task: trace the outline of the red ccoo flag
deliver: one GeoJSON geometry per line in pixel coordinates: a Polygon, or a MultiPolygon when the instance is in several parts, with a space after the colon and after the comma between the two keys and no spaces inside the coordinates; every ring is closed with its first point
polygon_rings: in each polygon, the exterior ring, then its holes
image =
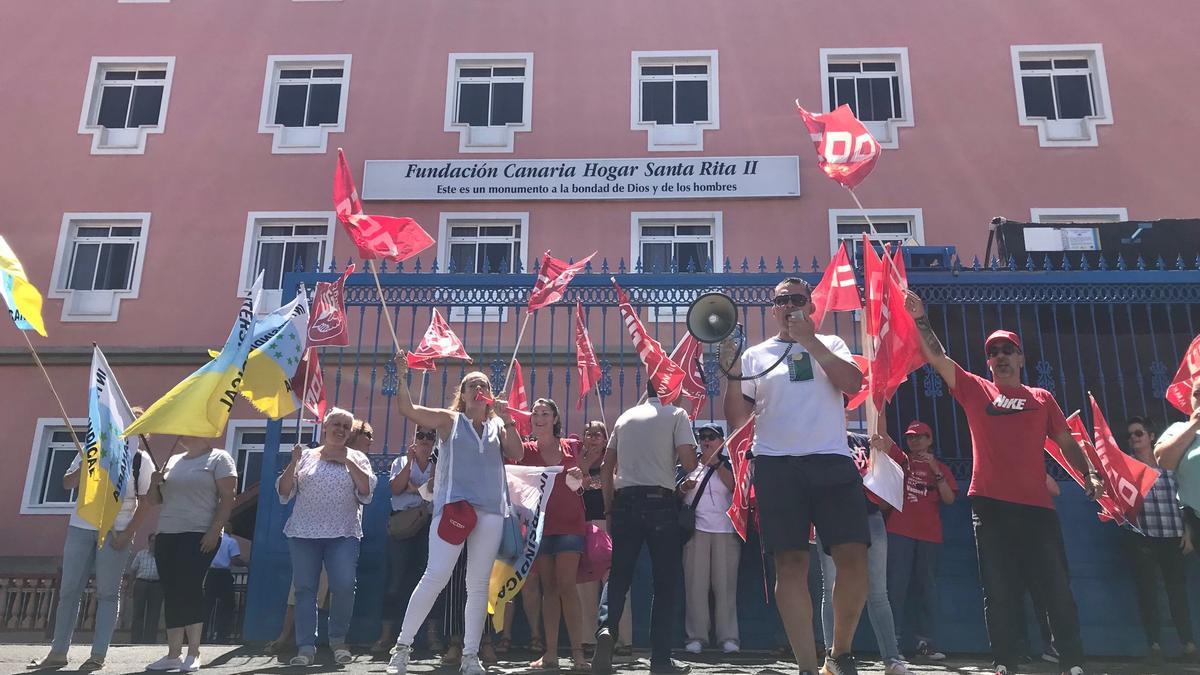
{"type": "Polygon", "coordinates": [[[585,398],[594,386],[598,385],[602,372],[598,363],[585,323],[581,303],[577,301],[575,313],[575,336],[577,368],[579,375],[579,393],[576,404],[576,410],[582,410],[585,398]]]}
{"type": "Polygon", "coordinates": [[[863,375],[863,380],[859,391],[846,402],[845,410],[853,410],[857,408],[865,402],[869,396],[871,391],[870,384],[870,362],[865,356],[854,354],[853,358],[863,375]]]}
{"type": "Polygon", "coordinates": [[[661,403],[668,404],[673,402],[681,395],[685,376],[683,370],[667,356],[660,343],[649,336],[639,318],[637,311],[632,308],[628,297],[613,277],[612,282],[617,291],[619,306],[627,329],[631,337],[634,346],[661,403]]]}
{"type": "Polygon", "coordinates": [[[812,293],[814,308],[812,319],[815,327],[820,328],[826,312],[831,311],[844,311],[861,309],[862,305],[854,271],[850,263],[844,242],[842,242],[836,254],[824,273],[822,278],[812,293]]]}
{"type": "MultiPolygon", "coordinates": [[[[1099,457],[1081,418],[1078,410],[1067,418],[1067,422],[1073,437],[1095,467],[1100,465],[1099,457]]],[[[1081,488],[1084,484],[1084,476],[1071,464],[1066,459],[1059,445],[1052,439],[1048,437],[1045,442],[1045,450],[1068,474],[1081,488]]],[[[1112,499],[1111,494],[1107,493],[1097,500],[1100,507],[1098,518],[1102,521],[1114,521],[1122,525],[1126,522],[1120,514],[1120,510],[1112,499]]]]}
{"type": "Polygon", "coordinates": [[[400,262],[416,255],[433,244],[435,240],[412,218],[371,215],[362,213],[362,204],[356,189],[343,150],[339,148],[333,184],[333,199],[337,216],[358,249],[360,257],[367,260],[381,258],[400,262]]]}
{"type": "Polygon", "coordinates": [[[356,267],[351,263],[340,278],[334,282],[316,282],[313,304],[308,326],[307,347],[328,346],[347,346],[349,342],[348,328],[344,305],[344,283],[356,267]]]}
{"type": "Polygon", "coordinates": [[[538,277],[530,294],[527,308],[530,313],[547,305],[555,303],[562,298],[567,287],[573,278],[582,270],[596,253],[594,252],[576,263],[570,264],[551,256],[548,249],[544,254],[540,265],[538,277]]]}
{"type": "Polygon", "coordinates": [[[531,420],[528,397],[523,380],[523,373],[519,362],[514,359],[511,379],[512,381],[508,396],[508,406],[519,434],[523,437],[528,436],[532,433],[531,420]]]}
{"type": "Polygon", "coordinates": [[[830,178],[848,188],[853,188],[863,181],[876,165],[880,152],[880,147],[868,130],[854,115],[848,105],[843,104],[832,112],[821,114],[813,114],[801,107],[797,99],[796,107],[807,127],[817,152],[819,166],[830,178]]]}
{"type": "Polygon", "coordinates": [[[1120,448],[1094,398],[1089,391],[1089,398],[1093,415],[1093,430],[1096,452],[1100,461],[1100,466],[1096,467],[1103,475],[1106,489],[1118,508],[1120,516],[1127,520],[1135,520],[1144,498],[1159,476],[1159,471],[1124,453],[1120,448]]]}
{"type": "Polygon", "coordinates": [[[323,375],[316,350],[310,348],[305,350],[304,367],[298,370],[291,381],[292,391],[302,391],[302,416],[307,412],[312,414],[315,420],[319,422],[323,420],[327,408],[327,404],[323,380],[323,375]]]}
{"type": "MultiPolygon", "coordinates": [[[[905,296],[900,274],[886,251],[880,262],[868,265],[867,280],[869,292],[867,305],[868,325],[868,338],[876,345],[870,368],[870,389],[872,399],[877,409],[890,399],[896,390],[907,378],[908,374],[924,363],[915,322],[904,307],[905,296]],[[876,320],[875,331],[870,330],[872,317],[876,320]]],[[[869,261],[875,255],[868,242],[864,254],[869,261]]]]}
{"type": "Polygon", "coordinates": [[[749,472],[750,459],[748,455],[754,437],[755,419],[753,414],[744,425],[729,436],[727,446],[734,474],[734,484],[732,504],[727,513],[736,531],[743,540],[747,540],[747,531],[750,513],[756,506],[756,500],[749,472]]]}
{"type": "Polygon", "coordinates": [[[469,363],[473,361],[467,353],[463,344],[437,310],[433,308],[431,322],[418,347],[407,355],[408,366],[413,369],[424,370],[436,370],[435,359],[448,358],[459,358],[464,359],[469,363]]]}
{"type": "Polygon", "coordinates": [[[682,395],[692,403],[688,409],[690,420],[695,420],[707,399],[707,386],[704,379],[702,358],[703,352],[703,345],[688,331],[681,339],[668,357],[683,370],[684,375],[682,395]]]}
{"type": "Polygon", "coordinates": [[[1200,377],[1200,334],[1192,342],[1186,352],[1179,368],[1165,394],[1166,400],[1189,417],[1193,411],[1191,400],[1191,393],[1196,382],[1200,377]]]}

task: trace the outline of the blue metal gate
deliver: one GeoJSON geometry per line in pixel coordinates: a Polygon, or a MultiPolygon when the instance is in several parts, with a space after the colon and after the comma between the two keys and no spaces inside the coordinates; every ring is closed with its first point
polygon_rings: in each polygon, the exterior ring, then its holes
{"type": "MultiPolygon", "coordinates": [[[[1161,397],[1200,321],[1200,264],[1101,260],[1089,270],[1049,270],[1045,261],[948,267],[935,270],[909,270],[910,285],[926,299],[933,324],[950,354],[969,371],[984,373],[983,337],[1000,326],[1020,333],[1026,347],[1026,382],[1052,390],[1065,411],[1086,409],[1087,391],[1093,392],[1115,429],[1130,415],[1148,413],[1160,421],[1180,418],[1161,397]]],[[[689,302],[704,292],[718,289],[734,297],[751,343],[774,333],[768,308],[772,287],[783,278],[797,275],[816,285],[820,269],[760,261],[725,262],[722,270],[643,270],[604,262],[576,277],[562,302],[533,313],[518,354],[530,397],[549,396],[561,404],[565,433],[579,431],[584,421],[602,417],[594,393],[576,410],[573,322],[576,301],[583,312],[604,374],[598,388],[607,423],[636,402],[644,388],[643,371],[621,325],[610,275],[627,291],[650,332],[669,350],[685,334],[681,318],[689,302]]],[[[403,268],[382,273],[383,295],[404,348],[417,345],[435,308],[448,320],[474,359],[473,365],[445,363],[426,378],[410,372],[409,389],[430,405],[445,405],[465,372],[483,369],[499,391],[525,312],[524,306],[537,274],[501,265],[494,274],[442,273],[435,262],[431,269],[403,268]]],[[[351,347],[321,351],[329,400],[370,421],[376,430],[375,469],[382,474],[407,445],[412,430],[390,405],[397,389],[392,347],[373,278],[357,273],[347,281],[347,302],[353,337],[351,347]]],[[[1059,502],[1088,649],[1096,653],[1135,653],[1141,646],[1131,627],[1133,593],[1110,526],[1101,525],[1080,492],[1069,488],[1059,502]],[[1112,612],[1113,592],[1126,611],[1112,612]]],[[[943,643],[952,650],[985,651],[981,603],[966,499],[946,512],[946,541],[941,572],[943,643]]],[[[282,526],[291,508],[280,505],[268,486],[259,500],[245,634],[248,640],[265,640],[278,632],[291,574],[282,526]]],[[[936,446],[962,482],[969,478],[970,446],[965,420],[940,379],[927,367],[913,374],[889,407],[889,428],[896,429],[919,417],[934,426],[936,446]]],[[[366,510],[353,635],[367,641],[377,630],[386,578],[385,522],[389,505],[384,481],[366,510]]],[[[768,647],[779,634],[774,609],[764,603],[758,550],[747,545],[742,568],[740,614],[747,648],[768,647]]],[[[336,279],[337,269],[326,272],[295,271],[285,277],[284,302],[295,296],[298,286],[336,279]]],[[[838,313],[825,325],[859,350],[858,323],[851,313],[838,313]]],[[[709,403],[701,415],[720,420],[721,381],[708,354],[709,403]]],[[[264,452],[262,475],[272,481],[286,462],[286,454],[264,452]]],[[[283,423],[270,423],[265,448],[278,450],[283,423]]],[[[643,641],[646,621],[635,621],[635,632],[643,641]]],[[[636,615],[647,609],[635,599],[636,615]]]]}

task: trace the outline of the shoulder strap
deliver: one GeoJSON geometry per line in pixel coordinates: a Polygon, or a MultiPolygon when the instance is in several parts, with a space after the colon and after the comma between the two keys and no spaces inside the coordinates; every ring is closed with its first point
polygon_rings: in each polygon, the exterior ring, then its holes
{"type": "Polygon", "coordinates": [[[696,494],[692,501],[691,507],[694,511],[708,483],[713,475],[716,471],[718,467],[709,467],[708,471],[699,486],[696,494]]]}
{"type": "Polygon", "coordinates": [[[134,494],[136,497],[140,480],[140,473],[142,462],[142,453],[140,449],[135,451],[135,454],[132,467],[132,473],[134,481],[133,488],[134,494]]]}

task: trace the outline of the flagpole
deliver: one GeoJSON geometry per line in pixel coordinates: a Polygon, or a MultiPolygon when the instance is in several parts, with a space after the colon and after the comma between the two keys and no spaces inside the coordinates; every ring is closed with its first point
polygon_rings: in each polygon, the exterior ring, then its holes
{"type": "Polygon", "coordinates": [[[600,411],[601,419],[605,426],[607,431],[607,421],[604,409],[603,403],[603,399],[599,390],[599,382],[594,387],[600,411]]]}
{"type": "Polygon", "coordinates": [[[70,435],[82,458],[86,453],[81,443],[76,435],[72,424],[65,410],[65,407],[51,380],[49,375],[25,330],[19,330],[25,341],[36,364],[43,374],[60,410],[61,417],[70,435]]]}
{"type": "Polygon", "coordinates": [[[420,397],[421,405],[425,405],[426,398],[427,394],[427,370],[421,370],[421,374],[420,397]]]}
{"type": "Polygon", "coordinates": [[[527,312],[522,322],[517,338],[513,353],[505,375],[504,384],[501,390],[506,390],[509,378],[515,363],[520,344],[530,319],[532,312],[527,312]]]}
{"type": "Polygon", "coordinates": [[[296,443],[300,445],[301,439],[301,434],[302,420],[309,381],[310,370],[307,364],[313,348],[310,347],[305,350],[305,354],[302,360],[305,364],[305,374],[303,382],[303,388],[300,397],[300,404],[298,409],[295,428],[296,434],[296,443]]]}
{"type": "Polygon", "coordinates": [[[858,207],[859,208],[869,227],[870,234],[873,236],[878,236],[874,226],[866,210],[852,188],[846,187],[847,190],[858,207]]]}
{"type": "Polygon", "coordinates": [[[371,272],[374,279],[383,313],[397,353],[401,350],[397,335],[388,309],[385,301],[378,273],[373,264],[373,259],[367,258],[366,263],[368,268],[371,272]]]}

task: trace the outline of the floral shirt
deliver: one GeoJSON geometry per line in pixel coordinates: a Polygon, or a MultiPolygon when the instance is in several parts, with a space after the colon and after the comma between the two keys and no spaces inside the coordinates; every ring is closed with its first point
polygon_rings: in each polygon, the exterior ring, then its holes
{"type": "MultiPolygon", "coordinates": [[[[306,449],[297,465],[295,483],[292,492],[280,496],[281,504],[296,499],[292,513],[284,527],[284,533],[287,537],[317,539],[347,537],[362,538],[362,505],[370,502],[378,479],[366,455],[356,450],[347,448],[348,458],[368,474],[370,487],[368,494],[364,496],[358,494],[348,468],[342,464],[322,460],[318,449],[306,449]]],[[[276,484],[277,492],[279,483],[277,478],[276,484]]]]}

